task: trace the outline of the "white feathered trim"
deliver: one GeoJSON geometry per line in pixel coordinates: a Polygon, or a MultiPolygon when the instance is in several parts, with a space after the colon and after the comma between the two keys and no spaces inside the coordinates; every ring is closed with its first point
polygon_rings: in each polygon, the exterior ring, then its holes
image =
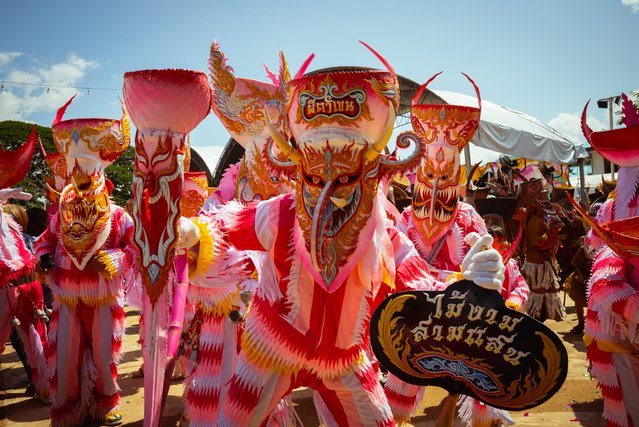
{"type": "Polygon", "coordinates": [[[33,324],[29,325],[29,339],[31,344],[30,347],[31,352],[30,363],[35,364],[38,372],[38,380],[34,384],[37,394],[41,399],[45,399],[49,397],[50,388],[47,379],[47,368],[42,341],[33,324]]]}
{"type": "Polygon", "coordinates": [[[270,415],[266,423],[266,427],[288,427],[303,426],[303,425],[296,411],[290,395],[288,395],[282,399],[270,415]]]}
{"type": "Polygon", "coordinates": [[[507,411],[491,407],[469,396],[461,395],[458,400],[457,408],[459,416],[465,424],[470,427],[489,427],[498,423],[508,425],[513,425],[514,422],[507,411]]]}

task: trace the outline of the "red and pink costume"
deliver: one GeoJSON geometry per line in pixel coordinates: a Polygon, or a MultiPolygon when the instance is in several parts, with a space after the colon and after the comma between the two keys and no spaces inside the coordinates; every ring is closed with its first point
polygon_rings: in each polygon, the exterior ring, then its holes
{"type": "Polygon", "coordinates": [[[408,289],[442,289],[446,284],[435,280],[408,238],[387,219],[385,197],[378,189],[378,183],[404,169],[412,170],[420,163],[421,143],[415,138],[418,150],[401,162],[380,155],[391,134],[398,102],[398,81],[390,66],[380,56],[389,71],[368,70],[321,73],[303,76],[308,61],[293,79],[286,83],[286,116],[291,142],[272,124],[268,113],[266,119],[273,140],[290,162],[279,161],[271,154],[267,157],[281,170],[297,173],[296,192],[245,206],[232,202],[217,211],[203,211],[198,217],[200,242],[190,250],[194,255],[206,256],[220,245],[232,244],[236,249],[261,253],[255,258],[259,284],[250,311],[228,397],[217,423],[222,426],[260,425],[286,395],[298,386],[308,386],[318,391],[324,406],[318,409],[323,421],[330,425],[395,425],[392,415],[378,377],[378,368],[369,361],[369,320],[376,303],[390,292],[408,289]]]}
{"type": "Polygon", "coordinates": [[[598,214],[599,225],[592,223],[594,230],[606,245],[595,257],[589,284],[588,311],[586,316],[584,340],[587,346],[587,356],[591,364],[591,374],[596,378],[604,400],[603,416],[609,426],[639,426],[639,334],[639,260],[637,249],[639,245],[639,218],[637,209],[639,194],[639,113],[630,100],[623,94],[623,122],[627,127],[609,131],[591,132],[585,121],[586,108],[582,117],[582,128],[590,144],[607,159],[620,166],[615,197],[604,204],[598,214]]]}
{"type": "Polygon", "coordinates": [[[54,265],[48,272],[48,283],[54,293],[54,306],[50,327],[48,360],[53,401],[51,416],[52,426],[82,425],[88,415],[99,420],[121,418],[117,412],[120,396],[116,382],[117,369],[124,332],[123,281],[133,279],[134,252],[131,243],[133,228],[132,220],[124,210],[110,202],[103,170],[129,146],[129,128],[126,112],[121,120],[95,119],[61,119],[70,101],[58,111],[52,128],[57,150],[66,158],[69,174],[67,184],[60,196],[60,206],[46,230],[37,240],[36,251],[38,256],[51,255],[54,265]]]}
{"type": "Polygon", "coordinates": [[[41,283],[34,277],[35,257],[27,248],[22,237],[22,229],[11,216],[2,211],[1,207],[8,198],[31,198],[18,189],[8,190],[7,188],[20,182],[28,172],[35,146],[36,136],[34,128],[27,143],[15,151],[0,150],[0,169],[2,173],[0,180],[0,354],[2,353],[13,328],[16,328],[26,354],[31,373],[31,380],[35,388],[36,396],[46,400],[49,395],[44,352],[47,346],[46,327],[44,321],[44,305],[41,283]]]}

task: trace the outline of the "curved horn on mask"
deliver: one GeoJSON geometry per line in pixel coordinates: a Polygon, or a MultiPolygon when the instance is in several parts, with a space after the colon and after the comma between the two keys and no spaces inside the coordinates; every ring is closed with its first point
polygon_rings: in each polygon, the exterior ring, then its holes
{"type": "Polygon", "coordinates": [[[385,156],[380,159],[380,163],[386,170],[381,171],[385,175],[387,175],[386,169],[389,171],[388,175],[393,175],[400,170],[404,173],[411,173],[419,166],[425,152],[422,140],[413,131],[407,131],[402,133],[397,137],[396,144],[398,148],[404,149],[409,147],[411,142],[415,145],[413,152],[408,157],[403,160],[393,160],[385,156]]]}
{"type": "Polygon", "coordinates": [[[56,116],[51,126],[52,127],[56,126],[59,122],[61,122],[68,106],[72,103],[77,94],[72,97],[61,107],[57,110],[56,116]]]}
{"type": "Polygon", "coordinates": [[[264,110],[265,123],[273,140],[284,154],[287,157],[292,161],[298,165],[301,160],[300,155],[297,149],[294,148],[285,138],[280,131],[273,126],[267,107],[264,110]]]}
{"type": "Polygon", "coordinates": [[[441,74],[443,73],[443,71],[439,71],[441,72],[437,73],[431,77],[422,85],[420,87],[414,96],[411,102],[411,106],[413,106],[417,104],[419,104],[419,100],[423,92],[430,83],[431,82],[437,77],[441,74]]]}
{"type": "Polygon", "coordinates": [[[265,147],[265,153],[268,160],[274,165],[279,168],[285,169],[289,169],[293,168],[297,165],[294,161],[290,160],[286,162],[279,160],[273,152],[272,146],[273,142],[273,138],[269,138],[265,147]]]}
{"type": "Polygon", "coordinates": [[[45,185],[48,191],[55,195],[59,200],[61,193],[54,189],[49,183],[45,181],[45,185]]]}
{"type": "Polygon", "coordinates": [[[35,150],[36,142],[36,127],[32,124],[32,130],[27,139],[26,143],[21,146],[14,151],[5,150],[0,146],[0,170],[2,170],[2,174],[0,174],[0,189],[11,187],[21,181],[27,174],[30,168],[32,158],[35,150]]]}
{"type": "Polygon", "coordinates": [[[478,107],[481,112],[481,99],[480,92],[476,84],[472,78],[471,78],[466,74],[462,72],[461,74],[465,76],[469,81],[472,85],[475,91],[478,102],[478,107]]]}
{"type": "Polygon", "coordinates": [[[391,102],[388,121],[383,133],[379,140],[373,143],[368,149],[366,156],[366,161],[372,161],[383,151],[387,144],[392,134],[394,128],[395,114],[395,110],[393,105],[391,102]]]}
{"type": "Polygon", "coordinates": [[[584,135],[588,142],[590,143],[592,133],[593,133],[592,129],[587,125],[586,115],[588,106],[590,101],[589,99],[587,103],[586,103],[582,113],[581,120],[581,128],[584,135]]]}
{"type": "Polygon", "coordinates": [[[127,149],[130,144],[130,118],[127,110],[123,101],[120,99],[122,111],[122,116],[120,120],[122,137],[118,142],[119,145],[123,147],[127,147],[127,149]]]}

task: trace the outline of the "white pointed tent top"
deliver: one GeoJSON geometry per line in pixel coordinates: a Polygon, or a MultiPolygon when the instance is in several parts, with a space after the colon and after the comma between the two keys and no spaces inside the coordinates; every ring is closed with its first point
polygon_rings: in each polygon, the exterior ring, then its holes
{"type": "MultiPolygon", "coordinates": [[[[556,163],[575,163],[577,159],[588,157],[585,148],[582,144],[571,140],[556,130],[533,117],[515,110],[503,107],[482,99],[482,105],[480,126],[476,134],[471,141],[474,145],[515,157],[520,157],[535,160],[544,160],[556,163]]],[[[430,90],[448,104],[477,106],[477,101],[475,97],[453,92],[440,90],[430,90]]]]}

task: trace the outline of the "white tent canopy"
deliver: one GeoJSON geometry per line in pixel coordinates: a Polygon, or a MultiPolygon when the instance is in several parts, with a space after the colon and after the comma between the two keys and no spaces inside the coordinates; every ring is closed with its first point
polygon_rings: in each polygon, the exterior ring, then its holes
{"type": "MultiPolygon", "coordinates": [[[[482,105],[480,126],[475,136],[471,141],[474,145],[511,156],[525,158],[533,160],[544,160],[556,163],[575,163],[577,159],[587,157],[586,150],[581,144],[570,140],[553,128],[526,114],[500,106],[482,99],[482,105]]],[[[448,104],[458,105],[477,106],[477,101],[475,97],[448,91],[432,90],[433,93],[441,98],[448,104]]]]}

